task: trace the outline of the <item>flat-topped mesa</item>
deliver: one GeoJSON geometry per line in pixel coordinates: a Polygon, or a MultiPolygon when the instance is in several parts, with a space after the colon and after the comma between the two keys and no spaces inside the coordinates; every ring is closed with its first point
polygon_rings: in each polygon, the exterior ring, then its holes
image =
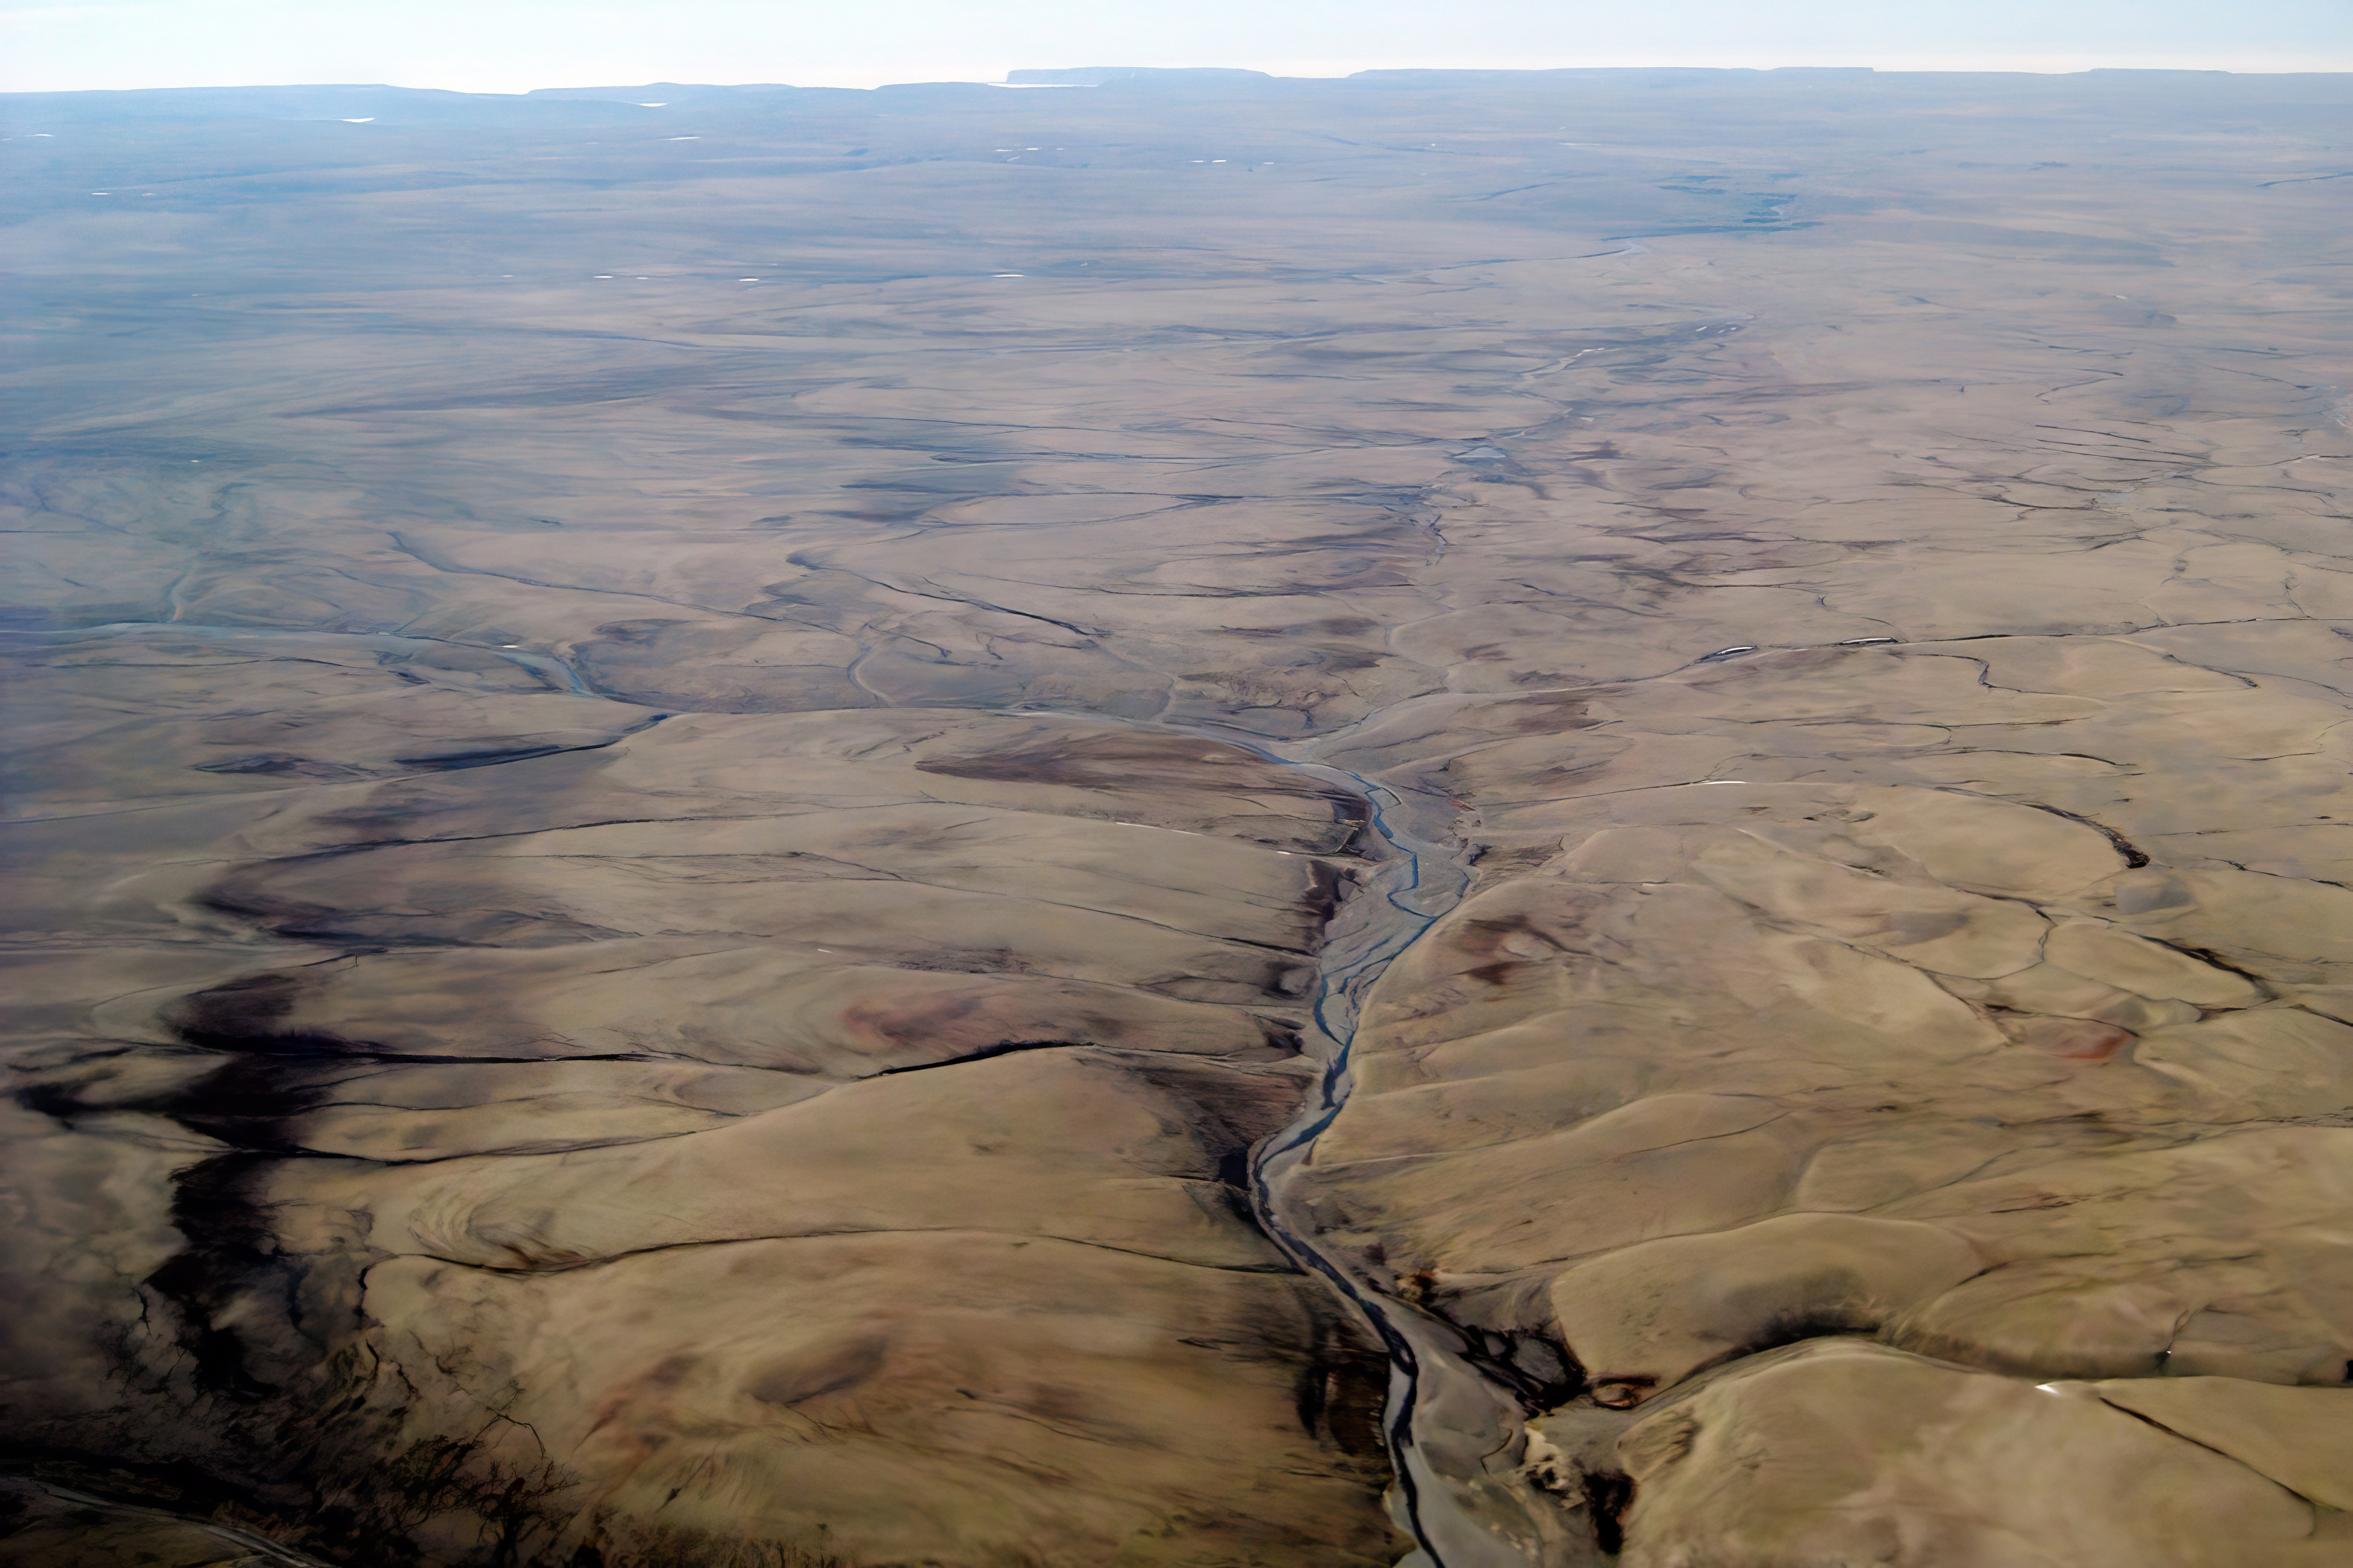
{"type": "Polygon", "coordinates": [[[1098,86],[1113,83],[1133,83],[1158,86],[1229,85],[1275,80],[1268,72],[1235,68],[1197,67],[1186,68],[1120,67],[1023,68],[1008,71],[1005,81],[1016,85],[1098,86]]]}

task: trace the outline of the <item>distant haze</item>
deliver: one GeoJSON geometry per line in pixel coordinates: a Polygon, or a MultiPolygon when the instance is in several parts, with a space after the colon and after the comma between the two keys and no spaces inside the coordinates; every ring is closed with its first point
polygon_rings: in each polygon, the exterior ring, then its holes
{"type": "Polygon", "coordinates": [[[0,89],[23,90],[339,82],[511,92],[543,87],[663,80],[859,87],[916,80],[997,80],[1013,68],[1220,65],[1318,77],[1382,68],[1863,65],[1887,69],[2075,70],[2105,66],[2266,70],[2353,70],[2353,5],[2344,0],[1660,0],[1640,5],[1569,0],[1195,0],[1181,5],[1032,0],[0,0],[0,89]]]}

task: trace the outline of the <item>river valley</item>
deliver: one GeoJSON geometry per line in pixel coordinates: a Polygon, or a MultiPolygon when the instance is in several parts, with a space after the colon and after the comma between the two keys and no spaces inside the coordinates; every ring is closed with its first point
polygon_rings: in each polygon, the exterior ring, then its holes
{"type": "Polygon", "coordinates": [[[1049,89],[622,87],[502,97],[345,87],[9,98],[5,691],[8,793],[0,1561],[10,1568],[1777,1568],[1847,1561],[1951,1568],[2353,1564],[2353,432],[2341,138],[2353,91],[2333,76],[1598,72],[1079,73],[1049,89]]]}

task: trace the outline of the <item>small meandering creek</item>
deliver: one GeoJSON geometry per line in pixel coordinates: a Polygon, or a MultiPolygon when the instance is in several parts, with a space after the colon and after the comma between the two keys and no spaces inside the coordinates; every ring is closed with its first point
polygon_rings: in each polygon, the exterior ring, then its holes
{"type": "Polygon", "coordinates": [[[1536,1539],[1513,1490],[1487,1479],[1483,1461],[1508,1449],[1523,1415],[1514,1400],[1470,1364],[1456,1330],[1381,1293],[1318,1246],[1312,1225],[1297,1215],[1291,1181],[1345,1105],[1352,1086],[1351,1049],[1365,998],[1389,963],[1460,900],[1472,876],[1464,846],[1450,835],[1451,810],[1437,798],[1407,796],[1354,773],[1313,760],[1314,741],[1277,750],[1224,736],[1366,800],[1375,868],[1326,926],[1313,1014],[1324,1068],[1315,1091],[1293,1122],[1253,1152],[1250,1189],[1261,1226],[1302,1266],[1327,1280],[1372,1329],[1388,1356],[1392,1373],[1385,1428],[1395,1478],[1392,1512],[1418,1546],[1398,1568],[1525,1568],[1536,1539]]]}

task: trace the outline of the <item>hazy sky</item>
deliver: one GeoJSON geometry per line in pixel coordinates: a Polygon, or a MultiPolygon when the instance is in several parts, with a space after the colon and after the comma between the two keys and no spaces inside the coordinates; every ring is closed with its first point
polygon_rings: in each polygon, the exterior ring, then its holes
{"type": "Polygon", "coordinates": [[[996,80],[1011,68],[1085,65],[1233,65],[1310,76],[1398,66],[1869,64],[1883,68],[2079,69],[2096,65],[2353,70],[2353,0],[0,0],[0,89],[34,89],[276,83],[379,83],[489,91],[669,80],[857,86],[923,79],[996,80]]]}

